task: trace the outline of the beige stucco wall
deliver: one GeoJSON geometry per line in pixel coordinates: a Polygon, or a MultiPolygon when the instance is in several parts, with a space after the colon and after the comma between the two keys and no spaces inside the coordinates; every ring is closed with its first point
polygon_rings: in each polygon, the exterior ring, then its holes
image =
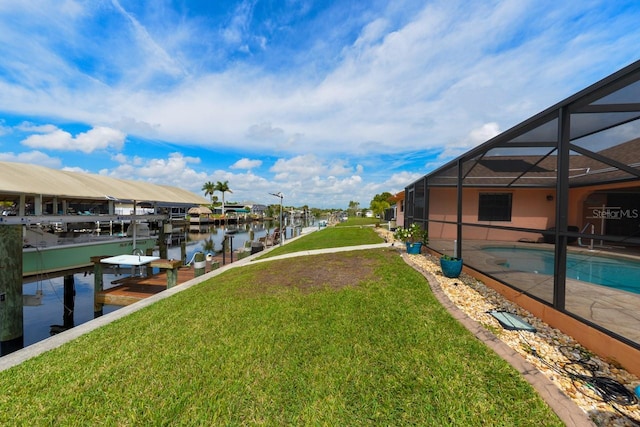
{"type": "Polygon", "coordinates": [[[585,211],[584,206],[585,202],[590,195],[595,192],[618,189],[638,188],[638,182],[634,181],[632,182],[611,184],[580,188],[570,189],[568,219],[570,225],[577,225],[581,230],[587,222],[593,222],[596,227],[596,233],[600,233],[599,221],[590,221],[584,218],[592,212],[585,211]]]}
{"type": "MultiPolygon", "coordinates": [[[[503,226],[530,228],[545,230],[555,225],[555,189],[509,189],[463,189],[463,222],[503,226]],[[493,222],[477,222],[479,197],[480,192],[484,193],[495,192],[509,192],[513,194],[512,205],[512,220],[508,222],[499,221],[493,222]],[[546,200],[549,195],[554,200],[546,200]]],[[[584,206],[586,200],[593,192],[608,190],[637,187],[637,182],[629,182],[570,189],[568,204],[568,225],[582,229],[587,222],[584,206]]],[[[430,192],[429,208],[431,220],[457,222],[457,200],[455,188],[443,188],[431,187],[430,192]]],[[[523,238],[537,239],[541,235],[536,233],[527,233],[469,227],[463,229],[463,237],[469,239],[479,239],[509,241],[516,241],[523,238]]],[[[429,234],[432,238],[451,239],[456,239],[456,224],[444,224],[431,222],[429,226],[429,234]]]]}
{"type": "MultiPolygon", "coordinates": [[[[555,199],[554,192],[547,189],[520,189],[507,191],[500,189],[463,189],[462,221],[466,223],[474,223],[491,225],[533,228],[543,230],[554,226],[555,210],[555,199]],[[503,221],[478,221],[478,213],[479,193],[490,193],[508,192],[512,194],[512,220],[507,222],[503,221]],[[553,196],[554,200],[548,201],[546,196],[553,196]]],[[[457,197],[455,188],[432,188],[430,189],[429,206],[430,220],[457,222],[457,197]]],[[[534,239],[541,238],[541,234],[533,233],[514,232],[505,230],[466,227],[463,232],[466,239],[481,239],[511,241],[516,241],[523,238],[534,239]]],[[[456,239],[456,224],[445,224],[430,222],[429,229],[429,234],[432,238],[449,239],[456,239]]]]}
{"type": "Polygon", "coordinates": [[[397,226],[403,226],[405,217],[404,211],[405,201],[404,199],[399,201],[398,200],[396,207],[396,222],[397,226]]]}

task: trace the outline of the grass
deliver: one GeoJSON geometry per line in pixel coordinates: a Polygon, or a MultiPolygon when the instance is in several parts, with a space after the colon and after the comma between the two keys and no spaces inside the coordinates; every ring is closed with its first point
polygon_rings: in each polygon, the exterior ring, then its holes
{"type": "Polygon", "coordinates": [[[334,226],[339,227],[343,227],[363,225],[374,225],[380,223],[380,219],[376,218],[360,217],[349,217],[346,221],[338,223],[334,226]]]}
{"type": "Polygon", "coordinates": [[[0,425],[473,425],[558,426],[563,425],[520,375],[454,320],[435,299],[423,277],[404,263],[392,248],[272,261],[233,269],[0,374],[0,425]]]}
{"type": "Polygon", "coordinates": [[[383,243],[384,241],[374,230],[372,227],[328,227],[301,237],[282,246],[276,247],[262,256],[256,258],[261,259],[289,253],[318,249],[369,244],[383,243]]]}

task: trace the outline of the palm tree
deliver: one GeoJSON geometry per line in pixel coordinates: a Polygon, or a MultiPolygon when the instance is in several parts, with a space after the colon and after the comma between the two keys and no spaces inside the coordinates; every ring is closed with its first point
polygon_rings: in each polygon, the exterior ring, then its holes
{"type": "Polygon", "coordinates": [[[207,195],[211,196],[211,203],[213,206],[213,195],[216,190],[216,185],[208,180],[203,186],[201,190],[204,191],[205,198],[207,195]]]}
{"type": "Polygon", "coordinates": [[[209,239],[204,241],[202,245],[202,248],[205,253],[210,253],[215,252],[215,244],[212,238],[210,237],[209,239]]]}
{"type": "Polygon", "coordinates": [[[225,212],[225,202],[224,193],[227,192],[232,193],[228,185],[228,181],[224,181],[224,182],[217,181],[217,182],[214,189],[216,191],[220,191],[222,194],[222,215],[224,218],[225,212]]]}

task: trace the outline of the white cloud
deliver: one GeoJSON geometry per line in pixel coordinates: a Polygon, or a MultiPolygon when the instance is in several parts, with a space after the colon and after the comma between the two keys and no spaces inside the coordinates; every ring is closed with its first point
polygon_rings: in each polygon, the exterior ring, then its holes
{"type": "MultiPolygon", "coordinates": [[[[312,154],[297,156],[287,159],[281,158],[277,160],[270,170],[276,174],[276,180],[289,180],[291,179],[304,180],[314,177],[326,175],[333,175],[342,176],[354,173],[354,167],[349,166],[345,160],[336,159],[328,161],[323,160],[312,154]]],[[[362,166],[358,165],[355,170],[358,173],[362,172],[362,166]]]]}
{"type": "Polygon", "coordinates": [[[5,126],[5,122],[4,120],[0,120],[0,136],[6,135],[11,133],[12,132],[12,128],[9,126],[5,126]]]}
{"type": "Polygon", "coordinates": [[[229,44],[238,46],[239,50],[246,47],[243,43],[245,33],[250,21],[253,11],[253,2],[247,1],[243,1],[238,5],[232,18],[228,26],[222,30],[223,39],[229,44]]]}
{"type": "MultiPolygon", "coordinates": [[[[336,176],[341,176],[353,173],[355,169],[348,165],[346,161],[342,159],[335,159],[329,163],[328,167],[327,174],[336,176]]],[[[361,172],[361,166],[359,168],[361,172]]]]}
{"type": "Polygon", "coordinates": [[[260,160],[253,160],[246,158],[242,158],[229,167],[231,168],[229,169],[244,169],[248,170],[257,168],[261,166],[263,162],[260,160]]]}
{"type": "Polygon", "coordinates": [[[269,169],[276,174],[276,180],[284,180],[289,179],[290,176],[302,177],[306,178],[320,175],[326,168],[322,166],[316,156],[310,154],[303,156],[299,156],[289,159],[278,159],[274,165],[269,169]]]}
{"type": "Polygon", "coordinates": [[[492,122],[490,123],[486,123],[477,129],[473,129],[470,133],[470,142],[475,145],[482,143],[496,136],[501,133],[498,123],[492,122]]]}
{"type": "Polygon", "coordinates": [[[415,172],[411,172],[403,171],[405,172],[394,173],[382,184],[380,192],[387,191],[393,194],[404,190],[405,187],[409,184],[416,181],[424,175],[423,173],[415,172]]]}
{"type": "Polygon", "coordinates": [[[47,132],[43,134],[32,135],[21,141],[21,144],[31,148],[41,148],[51,150],[76,151],[81,151],[85,153],[91,153],[96,150],[107,149],[121,150],[124,145],[126,135],[121,131],[111,128],[100,126],[78,134],[74,138],[70,133],[49,125],[48,125],[31,130],[47,132]]]}
{"type": "Polygon", "coordinates": [[[118,163],[126,163],[127,161],[127,156],[121,153],[118,153],[112,156],[112,160],[116,161],[118,163]]]}
{"type": "Polygon", "coordinates": [[[186,157],[179,153],[171,153],[168,158],[164,159],[158,158],[146,159],[138,156],[131,158],[121,155],[113,157],[122,164],[112,169],[108,170],[102,170],[101,174],[112,176],[124,179],[141,179],[146,181],[186,188],[196,193],[200,193],[200,189],[203,183],[207,181],[207,177],[206,173],[197,171],[189,165],[196,165],[200,163],[200,159],[193,157],[186,157]]]}
{"type": "Polygon", "coordinates": [[[43,133],[51,133],[57,131],[58,129],[56,126],[51,124],[39,125],[29,122],[23,122],[17,126],[16,125],[16,129],[24,132],[43,133]]]}
{"type": "Polygon", "coordinates": [[[122,117],[121,119],[112,123],[110,126],[116,128],[128,133],[149,135],[150,136],[156,135],[159,128],[158,124],[153,124],[145,122],[138,121],[131,117],[122,117]]]}
{"type": "Polygon", "coordinates": [[[214,182],[221,181],[221,182],[228,181],[232,192],[225,197],[225,201],[245,202],[266,203],[270,202],[272,197],[268,194],[277,191],[274,183],[263,177],[255,174],[250,171],[243,173],[231,173],[221,170],[217,170],[206,180],[214,182]]]}
{"type": "Polygon", "coordinates": [[[54,168],[59,168],[63,165],[61,159],[51,157],[44,153],[39,151],[31,151],[27,152],[16,153],[12,152],[0,152],[0,161],[24,163],[34,164],[54,168]]]}
{"type": "Polygon", "coordinates": [[[267,122],[255,125],[251,125],[247,131],[247,137],[258,140],[262,139],[266,139],[270,140],[280,138],[284,135],[283,129],[279,128],[274,128],[271,123],[267,122]]]}
{"type": "Polygon", "coordinates": [[[472,148],[492,138],[500,133],[499,127],[497,123],[485,123],[479,127],[471,130],[468,135],[462,137],[459,141],[451,142],[442,147],[442,152],[437,156],[438,164],[440,165],[461,155],[472,148]]]}
{"type": "Polygon", "coordinates": [[[377,18],[365,26],[357,40],[353,44],[354,48],[361,49],[367,48],[376,43],[377,43],[386,35],[386,31],[389,25],[388,20],[381,18],[377,18]]]}

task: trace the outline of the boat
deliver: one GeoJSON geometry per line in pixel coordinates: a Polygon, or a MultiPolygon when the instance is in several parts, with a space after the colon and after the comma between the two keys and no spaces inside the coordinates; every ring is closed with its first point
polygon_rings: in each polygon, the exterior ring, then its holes
{"type": "Polygon", "coordinates": [[[151,236],[147,223],[135,223],[136,236],[133,235],[133,227],[129,226],[125,234],[101,235],[95,232],[73,233],[72,237],[67,234],[46,231],[39,227],[28,227],[24,230],[23,253],[23,277],[88,267],[92,266],[91,257],[96,256],[112,256],[132,253],[135,248],[144,251],[155,248],[157,244],[157,236],[151,236]]]}

